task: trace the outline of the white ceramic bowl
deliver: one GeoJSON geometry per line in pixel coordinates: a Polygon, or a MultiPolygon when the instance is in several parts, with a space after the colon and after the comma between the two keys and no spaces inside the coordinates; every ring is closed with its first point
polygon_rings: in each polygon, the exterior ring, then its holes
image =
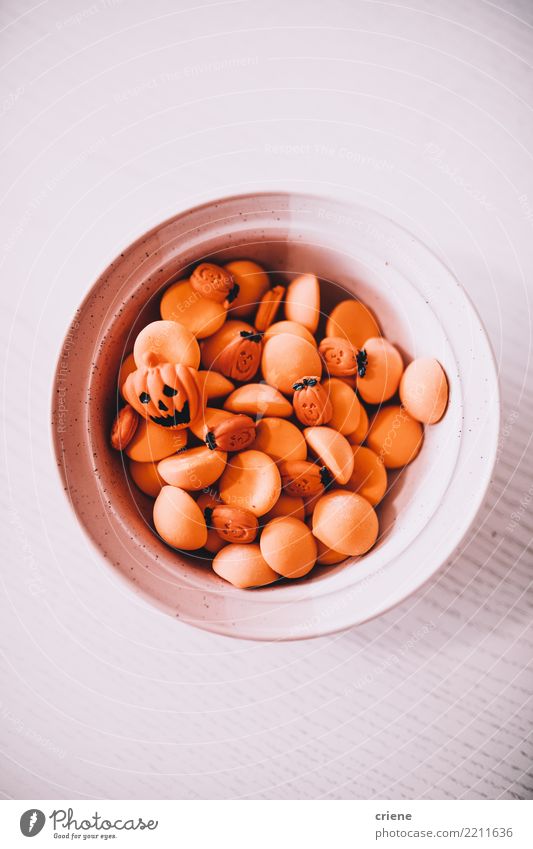
{"type": "Polygon", "coordinates": [[[223,634],[252,639],[279,640],[312,637],[345,629],[381,614],[421,586],[451,555],[471,524],[487,490],[496,454],[500,418],[497,376],[491,349],[477,313],[457,280],[434,254],[403,228],[368,209],[320,197],[279,193],[267,193],[225,198],[182,213],[149,232],[120,255],[91,289],[70,332],[78,342],[75,356],[69,358],[69,372],[57,373],[70,408],[81,411],[65,425],[54,409],[53,426],[58,460],[65,485],[76,482],[70,493],[71,502],[87,532],[119,574],[141,595],[182,621],[223,634]],[[220,579],[209,569],[165,546],[150,529],[151,502],[130,486],[119,457],[108,448],[108,434],[115,404],[115,384],[119,360],[131,347],[135,328],[157,316],[157,305],[163,288],[186,273],[189,266],[207,256],[218,262],[240,257],[255,259],[275,274],[312,271],[322,279],[324,310],[343,297],[355,294],[375,311],[385,336],[400,348],[407,360],[420,356],[435,356],[445,368],[450,383],[450,401],[445,417],[438,425],[426,428],[424,447],[415,462],[393,478],[393,484],[380,511],[381,536],[378,544],[363,559],[352,559],[336,567],[317,568],[304,580],[251,591],[237,590],[220,579]]]}

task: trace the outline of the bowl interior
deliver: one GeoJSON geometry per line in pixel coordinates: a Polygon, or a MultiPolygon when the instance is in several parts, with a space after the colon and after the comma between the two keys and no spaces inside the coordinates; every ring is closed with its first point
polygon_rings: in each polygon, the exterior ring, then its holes
{"type": "MultiPolygon", "coordinates": [[[[361,587],[378,576],[392,581],[394,601],[410,590],[413,580],[404,574],[415,545],[445,500],[458,464],[463,432],[465,382],[475,377],[476,366],[450,338],[450,329],[463,321],[463,342],[475,344],[479,325],[473,311],[458,319],[456,298],[450,298],[450,276],[433,256],[400,230],[369,211],[347,209],[320,199],[278,195],[256,195],[210,204],[166,222],[134,244],[111,265],[94,286],[79,311],[74,331],[76,352],[62,378],[70,394],[71,404],[86,411],[83,431],[71,421],[58,429],[57,411],[53,421],[56,445],[67,487],[75,481],[71,501],[90,536],[122,575],[169,613],[213,630],[245,636],[282,638],[334,630],[331,622],[350,620],[348,588],[361,587]],[[116,377],[121,360],[131,351],[137,331],[149,321],[159,317],[160,295],[171,282],[186,276],[191,265],[207,258],[219,263],[238,258],[256,259],[277,281],[311,270],[321,279],[322,312],[326,315],[339,300],[356,295],[376,313],[384,335],[401,350],[406,362],[418,356],[435,356],[445,368],[451,388],[447,413],[439,424],[425,429],[424,447],[413,465],[390,476],[390,490],[380,509],[380,543],[364,558],[348,560],[336,567],[317,567],[304,581],[284,582],[251,592],[238,590],[217,578],[206,561],[170,549],[154,534],[151,523],[152,501],[137,490],[126,473],[123,457],[109,448],[109,432],[117,406],[116,377]],[[323,614],[326,596],[334,597],[343,592],[342,615],[323,614]],[[311,615],[316,623],[304,630],[302,617],[311,615]],[[390,572],[401,559],[402,570],[390,572]]],[[[388,596],[368,607],[369,616],[387,606],[388,596]]],[[[427,576],[428,565],[414,561],[412,572],[427,576]]],[[[437,527],[435,544],[442,544],[437,527]]]]}

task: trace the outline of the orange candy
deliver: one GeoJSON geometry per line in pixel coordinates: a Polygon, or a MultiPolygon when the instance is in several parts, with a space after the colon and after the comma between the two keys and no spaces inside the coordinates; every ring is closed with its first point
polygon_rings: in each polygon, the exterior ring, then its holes
{"type": "Polygon", "coordinates": [[[377,516],[372,506],[361,496],[355,493],[344,490],[337,490],[326,494],[317,503],[313,514],[312,525],[314,534],[325,546],[345,555],[357,556],[366,553],[374,544],[377,538],[379,529],[377,516]]]}
{"type": "Polygon", "coordinates": [[[362,446],[357,446],[353,448],[354,460],[354,469],[350,478],[346,485],[348,489],[364,497],[372,506],[376,506],[383,498],[387,489],[387,473],[382,459],[370,449],[362,446]]]}
{"type": "Polygon", "coordinates": [[[234,282],[240,288],[237,296],[232,302],[229,307],[231,319],[237,318],[250,317],[254,315],[263,295],[269,287],[269,278],[265,271],[255,262],[247,260],[236,260],[223,266],[232,274],[234,282]]]}
{"type": "Polygon", "coordinates": [[[219,491],[222,501],[231,506],[244,508],[259,517],[270,511],[278,499],[281,491],[281,481],[280,474],[274,461],[265,453],[253,449],[244,451],[232,456],[222,475],[219,485],[219,491]]]}
{"type": "Polygon", "coordinates": [[[444,414],[448,400],[448,386],[445,373],[437,360],[429,358],[418,358],[408,365],[402,377],[400,385],[400,397],[403,405],[412,417],[425,424],[434,424],[440,420],[444,414]]]}
{"type": "Polygon", "coordinates": [[[399,468],[406,465],[416,458],[422,445],[423,439],[423,429],[420,423],[411,417],[403,407],[397,406],[392,406],[381,409],[373,419],[366,441],[368,446],[382,459],[386,468],[399,468]]]}
{"type": "Polygon", "coordinates": [[[365,340],[381,335],[378,323],[371,310],[361,302],[354,299],[349,299],[341,302],[333,309],[326,323],[326,337],[341,337],[348,340],[356,349],[362,348],[365,340]]]}
{"type": "Polygon", "coordinates": [[[164,428],[146,419],[140,419],[136,432],[124,451],[130,459],[140,463],[156,462],[181,450],[186,446],[188,433],[187,429],[177,430],[164,428]]]}
{"type": "Polygon", "coordinates": [[[185,327],[198,338],[205,338],[219,330],[226,320],[226,310],[223,304],[202,296],[194,290],[189,280],[181,280],[169,287],[162,298],[160,306],[161,315],[163,319],[178,322],[185,327]]]}
{"type": "Polygon", "coordinates": [[[274,417],[265,417],[258,422],[256,428],[256,436],[254,448],[268,454],[275,462],[295,460],[305,460],[307,455],[307,446],[303,435],[297,426],[283,419],[274,417]]]}
{"type": "Polygon", "coordinates": [[[262,360],[262,369],[265,380],[284,394],[292,396],[294,391],[293,386],[303,375],[315,375],[320,377],[322,373],[322,364],[316,348],[304,339],[291,334],[281,334],[270,337],[264,346],[262,360]]]}
{"type": "Polygon", "coordinates": [[[255,376],[261,362],[262,338],[251,325],[241,321],[231,321],[225,323],[222,328],[202,343],[201,360],[204,369],[214,369],[232,380],[248,382],[255,376]]]}
{"type": "Polygon", "coordinates": [[[141,491],[155,500],[152,516],[157,533],[172,547],[212,557],[213,572],[238,589],[259,588],[282,579],[302,579],[318,564],[331,567],[368,552],[378,539],[379,523],[375,508],[387,496],[388,469],[402,468],[416,457],[423,443],[423,425],[440,421],[448,403],[448,383],[441,365],[429,356],[417,359],[405,368],[399,350],[383,337],[373,312],[354,297],[338,302],[327,319],[325,333],[315,336],[320,323],[321,292],[318,278],[312,272],[276,281],[252,260],[234,260],[223,267],[206,261],[197,265],[189,278],[170,285],[161,299],[161,321],[152,322],[139,332],[132,352],[121,364],[117,386],[133,409],[123,408],[114,424],[112,445],[128,455],[130,477],[141,491]],[[285,320],[274,321],[282,304],[285,320]]]}
{"type": "Polygon", "coordinates": [[[279,579],[279,575],[267,564],[262,555],[258,544],[229,544],[216,554],[212,564],[214,572],[237,588],[243,589],[267,585],[279,579]]]}
{"type": "Polygon", "coordinates": [[[129,466],[129,471],[132,478],[138,488],[147,495],[152,498],[156,498],[164,485],[165,482],[158,473],[156,463],[149,462],[143,463],[130,461],[129,466]]]}
{"type": "Polygon", "coordinates": [[[287,320],[296,322],[307,329],[313,334],[317,331],[320,315],[320,289],[317,277],[312,274],[305,274],[296,278],[290,283],[285,296],[285,313],[287,320]]]}
{"type": "Polygon", "coordinates": [[[312,427],[304,429],[304,436],[310,448],[339,484],[346,484],[353,471],[353,453],[352,448],[344,436],[331,428],[324,426],[320,427],[312,427]]]}
{"type": "Polygon", "coordinates": [[[163,486],[155,501],[153,516],[155,528],[163,540],[176,549],[193,550],[203,547],[207,540],[207,527],[203,513],[190,495],[182,489],[172,486],[163,486]]]}
{"type": "Polygon", "coordinates": [[[359,424],[362,406],[359,401],[354,391],[340,379],[333,378],[324,381],[322,385],[328,397],[332,407],[332,413],[331,417],[327,423],[330,427],[345,435],[352,433],[356,430],[359,424]]]}
{"type": "Polygon", "coordinates": [[[400,354],[394,346],[382,337],[374,337],[366,340],[362,349],[366,354],[366,362],[364,376],[360,371],[357,380],[357,388],[359,393],[364,401],[371,404],[380,404],[390,399],[397,391],[403,371],[403,362],[400,354]]]}
{"type": "Polygon", "coordinates": [[[284,577],[294,579],[303,577],[312,569],[316,562],[317,554],[317,544],[311,532],[304,522],[294,517],[278,517],[268,523],[261,534],[260,543],[260,548],[264,559],[273,570],[284,577]]]}
{"type": "Polygon", "coordinates": [[[181,364],[197,369],[200,362],[200,350],[194,334],[184,326],[174,321],[162,320],[152,322],[140,331],[135,341],[133,354],[137,368],[164,363],[181,364]]]}
{"type": "Polygon", "coordinates": [[[369,427],[369,421],[367,411],[361,403],[359,409],[360,415],[359,422],[355,430],[346,436],[348,440],[352,445],[358,445],[364,443],[369,427]]]}

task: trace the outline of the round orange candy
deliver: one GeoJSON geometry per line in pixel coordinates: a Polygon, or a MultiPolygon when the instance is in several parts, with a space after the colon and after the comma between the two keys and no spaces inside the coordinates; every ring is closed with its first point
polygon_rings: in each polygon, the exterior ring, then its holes
{"type": "Polygon", "coordinates": [[[317,539],[317,564],[326,566],[338,564],[346,559],[347,555],[336,551],[325,546],[321,541],[317,539]]]}
{"type": "Polygon", "coordinates": [[[360,416],[357,428],[351,433],[346,435],[348,440],[352,445],[358,445],[364,443],[369,427],[369,421],[367,411],[361,403],[360,406],[360,416]]]}
{"type": "Polygon", "coordinates": [[[150,462],[141,463],[134,461],[130,461],[129,466],[129,472],[134,482],[139,489],[151,498],[156,498],[161,490],[165,483],[158,473],[156,463],[150,462]]]}
{"type": "Polygon", "coordinates": [[[383,498],[387,489],[387,473],[382,459],[370,449],[362,446],[353,446],[354,460],[354,469],[346,487],[364,497],[372,506],[376,506],[383,498]]]}
{"type": "Polygon", "coordinates": [[[341,337],[349,340],[356,349],[362,348],[364,341],[372,337],[380,336],[380,329],[375,317],[369,308],[360,301],[353,299],[348,299],[339,303],[332,311],[326,325],[326,337],[341,337]]]}
{"type": "Polygon", "coordinates": [[[234,385],[230,380],[223,375],[215,371],[211,370],[206,371],[200,370],[197,375],[197,380],[201,393],[203,402],[202,407],[206,404],[208,400],[219,398],[223,398],[233,391],[234,385]]]}
{"type": "Polygon", "coordinates": [[[270,337],[263,347],[262,366],[263,375],[267,383],[278,389],[285,394],[292,396],[294,392],[293,386],[303,375],[314,375],[320,377],[322,373],[322,364],[316,348],[304,339],[291,334],[281,334],[270,337]]]}
{"type": "Polygon", "coordinates": [[[202,297],[192,287],[190,281],[186,279],[177,282],[168,288],[161,299],[160,310],[162,319],[177,322],[186,327],[198,338],[204,338],[212,335],[223,325],[226,319],[226,310],[223,305],[211,299],[202,297]]]}
{"type": "Polygon", "coordinates": [[[224,403],[224,409],[234,413],[241,413],[253,416],[263,416],[288,417],[292,415],[293,409],[289,401],[275,388],[263,383],[249,383],[235,389],[226,399],[224,403]]]}
{"type": "Polygon", "coordinates": [[[219,492],[222,501],[230,506],[243,507],[259,517],[270,511],[281,494],[281,479],[277,466],[271,458],[263,452],[252,449],[240,452],[232,456],[223,473],[219,483],[219,492]]]}
{"type": "Polygon", "coordinates": [[[140,418],[136,432],[124,451],[131,460],[142,463],[156,462],[177,452],[186,446],[188,433],[187,429],[177,430],[164,428],[148,420],[140,418]]]}
{"type": "Polygon", "coordinates": [[[158,473],[168,484],[189,491],[196,491],[204,489],[214,483],[220,476],[226,467],[227,453],[215,450],[211,451],[207,446],[200,446],[182,451],[177,454],[160,461],[158,465],[158,473]]]}
{"type": "Polygon", "coordinates": [[[428,358],[418,358],[409,364],[403,374],[400,384],[400,398],[404,407],[413,418],[425,424],[434,424],[440,420],[444,414],[448,400],[448,386],[446,376],[442,367],[436,359],[428,358]]]}
{"type": "Polygon", "coordinates": [[[287,333],[298,336],[306,340],[316,348],[317,344],[315,338],[306,327],[294,321],[283,320],[272,324],[266,331],[264,335],[264,342],[276,335],[287,333]]]}
{"type": "Polygon", "coordinates": [[[164,486],[155,501],[153,515],[155,528],[163,540],[175,548],[186,550],[195,550],[204,546],[207,539],[207,528],[204,515],[192,497],[182,489],[172,486],[164,486]]]}
{"type": "Polygon", "coordinates": [[[239,286],[239,293],[230,305],[230,318],[236,318],[251,317],[255,312],[264,294],[269,287],[269,278],[263,268],[253,261],[247,260],[237,260],[229,263],[224,266],[232,275],[235,283],[239,286]]]}
{"type": "Polygon", "coordinates": [[[243,589],[267,585],[279,579],[279,575],[267,564],[262,555],[258,544],[229,544],[216,554],[212,566],[215,573],[236,587],[243,589]]]}
{"type": "Polygon", "coordinates": [[[304,500],[301,497],[291,496],[282,493],[272,509],[263,517],[263,521],[267,522],[275,518],[285,516],[291,516],[304,522],[305,516],[304,500]]]}
{"type": "Polygon", "coordinates": [[[317,548],[316,542],[311,532],[304,522],[294,517],[280,517],[274,519],[266,525],[262,532],[260,540],[260,548],[264,559],[273,570],[284,577],[294,579],[302,577],[310,572],[316,562],[317,548]]]}
{"type": "Polygon", "coordinates": [[[313,534],[327,547],[346,555],[358,556],[367,552],[374,544],[377,538],[379,529],[377,516],[372,506],[361,496],[355,493],[344,490],[336,490],[326,494],[317,502],[312,519],[313,534]]]}
{"type": "Polygon", "coordinates": [[[346,484],[353,472],[353,452],[351,446],[343,435],[329,427],[319,426],[306,428],[304,434],[307,443],[310,448],[339,484],[346,484]]]}
{"type": "Polygon", "coordinates": [[[254,448],[267,454],[276,462],[291,460],[305,460],[307,456],[307,446],[304,438],[298,427],[284,419],[273,417],[265,417],[257,423],[254,448]]]}
{"type": "Polygon", "coordinates": [[[332,406],[332,416],[327,423],[332,428],[342,434],[349,434],[354,432],[358,426],[362,407],[354,391],[345,383],[339,379],[333,378],[323,381],[322,384],[332,406]]]}
{"type": "Polygon", "coordinates": [[[382,408],[373,419],[366,441],[367,445],[382,459],[386,468],[400,468],[411,462],[419,453],[423,440],[423,429],[420,423],[411,417],[403,407],[394,405],[389,407],[382,408]]]}
{"type": "Polygon", "coordinates": [[[364,401],[371,404],[380,404],[390,399],[397,391],[403,371],[403,363],[400,353],[392,344],[382,337],[374,337],[366,340],[362,349],[366,354],[365,372],[363,376],[360,371],[357,381],[357,388],[359,393],[364,401]]]}
{"type": "Polygon", "coordinates": [[[152,366],[161,363],[169,363],[185,365],[197,369],[200,362],[200,350],[195,337],[186,327],[175,321],[166,321],[162,320],[152,322],[140,331],[135,341],[133,354],[137,368],[148,365],[152,366]]]}
{"type": "Polygon", "coordinates": [[[320,289],[318,279],[314,274],[305,274],[297,277],[289,284],[285,296],[285,313],[287,320],[296,322],[304,327],[313,334],[316,332],[320,316],[320,289]]]}

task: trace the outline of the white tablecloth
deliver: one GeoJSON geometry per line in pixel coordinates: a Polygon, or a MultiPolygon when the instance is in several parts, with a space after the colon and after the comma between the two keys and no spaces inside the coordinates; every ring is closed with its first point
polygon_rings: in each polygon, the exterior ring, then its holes
{"type": "Polygon", "coordinates": [[[533,233],[532,106],[533,6],[526,0],[430,0],[332,0],[199,2],[195,0],[5,0],[1,6],[3,167],[0,240],[5,472],[1,493],[3,525],[0,712],[1,792],[5,797],[218,798],[531,798],[531,750],[531,554],[526,549],[533,525],[531,316],[533,233]],[[432,245],[459,276],[483,316],[498,360],[504,403],[501,451],[487,503],[461,553],[412,598],[374,622],[333,637],[288,644],[250,644],[195,631],[150,608],[121,585],[87,543],[62,493],[52,459],[48,420],[52,372],[65,329],[88,288],[106,264],[141,232],[175,212],[212,197],[271,187],[317,191],[363,202],[394,217],[432,245]]]}

